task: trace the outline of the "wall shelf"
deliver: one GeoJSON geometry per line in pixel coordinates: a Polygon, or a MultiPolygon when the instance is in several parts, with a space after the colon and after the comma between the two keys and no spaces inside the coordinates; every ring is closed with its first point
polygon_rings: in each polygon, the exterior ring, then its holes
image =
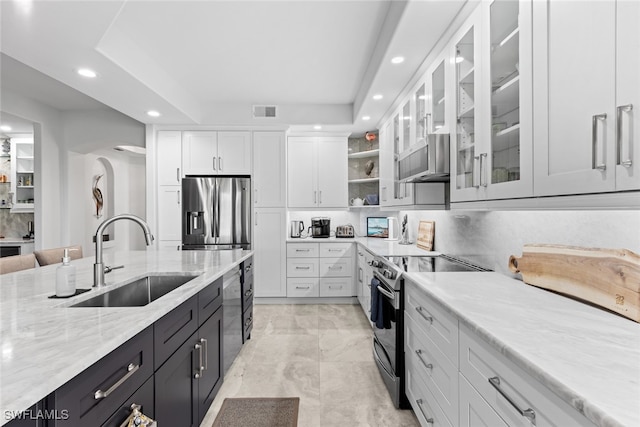
{"type": "Polygon", "coordinates": [[[354,153],[350,153],[348,156],[349,159],[357,159],[364,158],[375,157],[379,156],[379,149],[372,149],[374,150],[363,151],[354,153]]]}
{"type": "Polygon", "coordinates": [[[347,182],[350,184],[357,184],[370,183],[374,183],[379,181],[379,177],[374,177],[376,178],[365,178],[355,179],[351,179],[347,182]]]}

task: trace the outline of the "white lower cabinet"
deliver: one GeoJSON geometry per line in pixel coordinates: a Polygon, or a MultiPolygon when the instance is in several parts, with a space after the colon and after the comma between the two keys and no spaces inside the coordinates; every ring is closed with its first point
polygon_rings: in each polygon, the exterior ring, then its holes
{"type": "Polygon", "coordinates": [[[373,327],[373,323],[370,321],[371,309],[371,281],[373,277],[373,268],[370,264],[375,256],[362,247],[358,245],[357,250],[357,269],[356,292],[358,300],[365,315],[373,327]]]}
{"type": "Polygon", "coordinates": [[[353,243],[287,243],[287,297],[350,297],[356,295],[354,276],[353,257],[353,243]]]}
{"type": "Polygon", "coordinates": [[[255,271],[254,275],[255,279],[254,287],[255,297],[285,297],[287,292],[285,276],[286,248],[285,242],[282,237],[285,233],[285,208],[255,208],[254,216],[253,248],[255,252],[254,263],[255,271]]]}
{"type": "Polygon", "coordinates": [[[554,393],[492,346],[453,314],[444,310],[437,300],[428,295],[407,279],[405,285],[405,342],[406,394],[422,427],[438,425],[471,427],[482,426],[492,427],[509,426],[532,427],[591,427],[595,425],[568,403],[556,397],[554,393]]]}

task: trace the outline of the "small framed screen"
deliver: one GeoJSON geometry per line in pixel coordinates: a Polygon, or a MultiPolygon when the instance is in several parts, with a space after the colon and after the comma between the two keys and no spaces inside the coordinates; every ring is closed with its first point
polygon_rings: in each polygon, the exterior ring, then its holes
{"type": "Polygon", "coordinates": [[[367,237],[371,237],[388,238],[388,221],[387,217],[367,217],[367,237]]]}

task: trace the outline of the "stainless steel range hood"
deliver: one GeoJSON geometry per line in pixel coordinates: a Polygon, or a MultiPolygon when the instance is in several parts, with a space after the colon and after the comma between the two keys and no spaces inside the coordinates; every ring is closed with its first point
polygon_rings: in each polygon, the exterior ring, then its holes
{"type": "Polygon", "coordinates": [[[449,182],[450,164],[449,165],[450,154],[450,134],[429,134],[426,138],[422,138],[415,144],[407,150],[398,156],[399,180],[402,182],[449,182]]]}

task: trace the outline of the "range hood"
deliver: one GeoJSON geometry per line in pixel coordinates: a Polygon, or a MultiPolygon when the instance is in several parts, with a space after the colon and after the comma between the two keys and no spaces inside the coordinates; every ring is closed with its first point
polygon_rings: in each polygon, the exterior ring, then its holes
{"type": "Polygon", "coordinates": [[[450,154],[450,134],[428,134],[425,138],[421,138],[418,142],[398,156],[398,177],[401,182],[406,182],[410,183],[419,182],[449,182],[450,164],[449,165],[450,154]]]}

